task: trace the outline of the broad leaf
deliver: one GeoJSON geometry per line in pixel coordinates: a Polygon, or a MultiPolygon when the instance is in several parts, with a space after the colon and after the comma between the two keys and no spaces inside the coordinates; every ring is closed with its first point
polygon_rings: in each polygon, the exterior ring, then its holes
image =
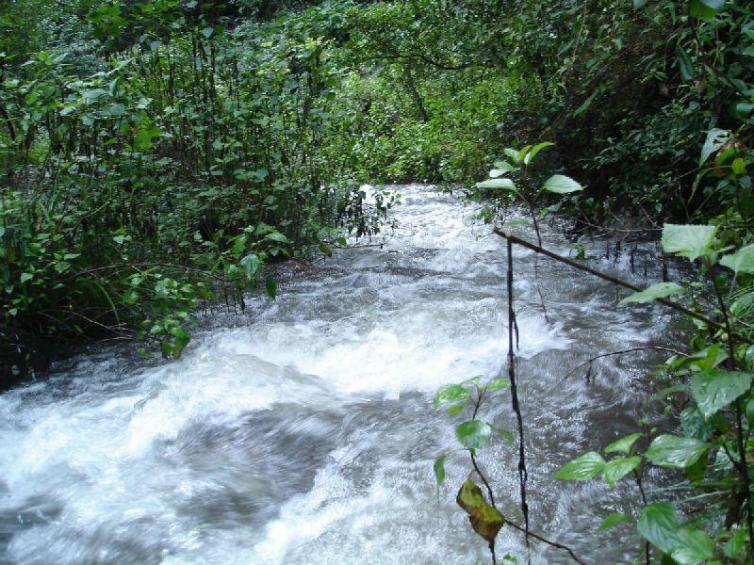
{"type": "Polygon", "coordinates": [[[480,489],[473,481],[469,479],[461,487],[456,498],[457,504],[467,512],[471,525],[475,532],[485,539],[488,543],[492,544],[501,528],[505,523],[505,519],[503,515],[486,501],[480,489]]]}
{"type": "Polygon", "coordinates": [[[663,227],[662,238],[661,240],[663,251],[685,257],[693,261],[699,257],[704,255],[709,251],[714,239],[716,228],[715,226],[702,225],[687,225],[665,224],[663,227]]]}
{"type": "Polygon", "coordinates": [[[240,262],[240,264],[243,268],[245,273],[248,280],[252,280],[253,279],[261,264],[261,262],[256,254],[249,254],[244,257],[240,262]]]}
{"type": "Polygon", "coordinates": [[[512,191],[516,191],[516,187],[514,182],[510,179],[504,178],[496,178],[477,183],[476,186],[477,188],[498,189],[508,190],[512,191]]]}
{"type": "Polygon", "coordinates": [[[524,147],[517,153],[516,160],[517,162],[526,164],[526,163],[525,159],[532,147],[532,145],[528,145],[524,147]]]}
{"type": "Polygon", "coordinates": [[[642,291],[633,294],[621,300],[620,304],[637,303],[647,303],[654,300],[685,292],[684,288],[676,283],[670,282],[660,282],[652,285],[642,291]]]}
{"type": "Polygon", "coordinates": [[[746,373],[713,369],[699,372],[692,375],[690,382],[692,395],[701,413],[707,418],[729,404],[749,390],[752,380],[752,374],[746,373]]]}
{"type": "Polygon", "coordinates": [[[543,142],[538,144],[531,148],[528,152],[524,158],[524,164],[529,165],[539,152],[548,147],[554,146],[555,144],[551,142],[543,142]]]}
{"type": "Polygon", "coordinates": [[[754,273],[754,244],[750,244],[737,250],[735,253],[723,256],[720,261],[720,264],[731,269],[737,274],[742,272],[745,273],[754,273]]]}
{"type": "Polygon", "coordinates": [[[601,523],[597,531],[604,531],[609,529],[617,525],[631,521],[631,517],[627,515],[621,513],[615,512],[607,516],[601,523]]]}
{"type": "Polygon", "coordinates": [[[743,528],[734,533],[729,541],[725,545],[723,548],[723,553],[728,557],[732,559],[743,557],[746,551],[748,538],[746,531],[743,528]]]}
{"type": "Polygon", "coordinates": [[[492,429],[490,425],[478,420],[469,420],[458,425],[455,431],[457,438],[464,447],[471,450],[475,450],[480,448],[487,444],[492,433],[492,429]]]}
{"type": "Polygon", "coordinates": [[[452,402],[456,402],[468,399],[470,395],[469,390],[461,385],[457,384],[448,384],[440,388],[435,395],[434,401],[436,406],[440,406],[445,403],[452,402]]]}
{"type": "Polygon", "coordinates": [[[519,151],[513,148],[504,148],[504,153],[516,163],[520,163],[520,159],[518,158],[519,154],[519,151]]]}
{"type": "Polygon", "coordinates": [[[511,172],[516,170],[516,167],[512,165],[508,162],[506,161],[500,160],[494,162],[494,168],[499,169],[507,172],[511,172]]]}
{"type": "MultiPolygon", "coordinates": [[[[713,127],[708,133],[702,149],[699,164],[700,166],[704,164],[710,156],[723,146],[730,139],[730,131],[713,127]]],[[[693,14],[695,4],[699,9],[701,14],[709,10],[709,9],[698,0],[692,0],[692,16],[693,14]]]]}
{"type": "Polygon", "coordinates": [[[668,434],[658,436],[651,444],[644,455],[655,465],[663,467],[680,468],[686,468],[693,464],[703,455],[707,452],[711,446],[701,441],[693,438],[675,436],[668,434]]]}
{"type": "Polygon", "coordinates": [[[592,451],[585,454],[569,462],[554,474],[554,477],[561,480],[587,480],[592,478],[602,472],[605,466],[605,462],[600,454],[592,451]]]}
{"type": "Polygon", "coordinates": [[[550,177],[545,183],[543,187],[547,191],[559,194],[565,194],[583,190],[583,186],[573,179],[572,178],[562,175],[557,174],[550,177]]]}
{"type": "Polygon", "coordinates": [[[609,444],[604,450],[605,453],[611,453],[615,452],[630,453],[630,451],[635,442],[644,434],[641,433],[633,433],[609,444]]]}
{"type": "Polygon", "coordinates": [[[613,486],[621,479],[641,464],[641,457],[637,456],[632,457],[619,457],[610,461],[605,465],[603,473],[603,479],[609,486],[613,486]]]}
{"type": "Polygon", "coordinates": [[[714,556],[715,545],[713,540],[705,531],[682,528],[676,534],[677,548],[671,552],[671,556],[676,562],[682,565],[694,565],[711,560],[714,556]]]}
{"type": "Polygon", "coordinates": [[[678,526],[675,512],[671,504],[667,503],[655,503],[645,507],[640,516],[637,523],[637,528],[640,534],[647,540],[662,551],[669,554],[677,545],[676,535],[678,530],[678,526]]]}

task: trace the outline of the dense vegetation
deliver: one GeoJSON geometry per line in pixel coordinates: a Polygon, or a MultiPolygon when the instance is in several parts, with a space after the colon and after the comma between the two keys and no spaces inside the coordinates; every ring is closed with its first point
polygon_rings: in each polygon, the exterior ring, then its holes
{"type": "MultiPolygon", "coordinates": [[[[604,527],[634,522],[647,543],[641,558],[666,562],[749,561],[753,554],[751,469],[754,464],[752,383],[754,288],[752,129],[754,122],[754,15],[748,2],[716,0],[522,0],[437,0],[293,2],[165,0],[66,1],[16,0],[0,5],[0,164],[2,171],[0,210],[0,365],[4,386],[86,341],[141,339],[158,346],[164,356],[178,356],[188,343],[193,313],[203,305],[222,300],[244,307],[244,291],[261,284],[273,299],[277,288],[270,266],[277,261],[331,251],[349,234],[373,234],[391,200],[385,193],[367,201],[361,183],[428,181],[461,188],[468,197],[485,201],[484,218],[497,223],[502,207],[520,198],[534,219],[555,209],[573,219],[573,233],[612,232],[623,238],[662,234],[664,252],[688,258],[696,268],[689,281],[665,282],[632,299],[638,303],[682,294],[699,327],[690,344],[653,376],[667,385],[665,411],[682,423],[675,434],[644,430],[604,449],[613,459],[591,452],[562,469],[562,479],[635,479],[644,509],[635,516],[609,516],[604,527]],[[641,477],[651,465],[684,470],[681,486],[689,501],[647,500],[641,477]],[[494,163],[491,179],[474,186],[494,163]]],[[[458,495],[475,528],[492,543],[503,522],[475,485],[466,484],[458,495]]],[[[470,381],[445,390],[439,400],[453,403],[455,415],[505,386],[470,381]]],[[[459,440],[472,454],[489,440],[492,430],[474,417],[459,425],[459,440]]]]}

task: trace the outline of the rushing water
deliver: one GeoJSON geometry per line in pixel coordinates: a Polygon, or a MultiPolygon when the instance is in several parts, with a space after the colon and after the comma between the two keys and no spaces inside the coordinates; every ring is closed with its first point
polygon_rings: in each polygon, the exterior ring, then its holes
{"type": "MultiPolygon", "coordinates": [[[[378,246],[348,248],[311,273],[282,284],[276,303],[257,297],[245,316],[198,334],[180,360],[144,367],[114,349],[59,367],[50,379],[0,395],[0,563],[47,564],[135,563],[275,564],[280,563],[488,563],[486,544],[472,532],[454,494],[471,470],[467,455],[457,449],[452,427],[459,419],[433,407],[432,395],[439,386],[478,375],[495,376],[504,370],[507,339],[504,244],[474,219],[474,209],[428,187],[407,185],[395,214],[397,228],[378,246]],[[438,491],[434,483],[432,462],[448,450],[447,483],[438,491]]],[[[664,340],[670,318],[659,308],[618,308],[619,292],[600,281],[542,258],[539,265],[540,284],[547,303],[549,323],[542,314],[533,276],[533,253],[515,250],[515,293],[520,330],[519,376],[525,423],[532,530],[571,546],[588,562],[629,561],[639,546],[627,529],[596,534],[601,519],[614,510],[630,510],[636,487],[627,482],[610,491],[599,482],[559,483],[550,475],[571,457],[636,430],[646,396],[642,382],[647,358],[606,357],[587,384],[583,369],[568,373],[591,355],[664,340]]],[[[478,457],[494,486],[502,512],[519,522],[516,448],[500,440],[478,457]]],[[[498,427],[514,430],[508,392],[501,392],[480,414],[498,427]]],[[[498,537],[498,555],[526,556],[520,533],[504,528],[498,537]]],[[[568,562],[565,553],[532,543],[532,562],[568,562]]],[[[597,261],[597,267],[627,270],[628,258],[597,261]]],[[[554,234],[546,235],[553,247],[567,253],[569,247],[554,234]]]]}

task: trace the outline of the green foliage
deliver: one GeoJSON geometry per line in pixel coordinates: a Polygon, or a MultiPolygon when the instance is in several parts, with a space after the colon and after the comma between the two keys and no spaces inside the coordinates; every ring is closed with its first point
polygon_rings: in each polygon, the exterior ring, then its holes
{"type": "Polygon", "coordinates": [[[646,303],[657,299],[666,298],[673,295],[681,294],[686,291],[682,286],[676,283],[669,282],[665,283],[658,283],[654,284],[642,291],[633,294],[623,299],[619,304],[636,303],[646,303]]]}
{"type": "Polygon", "coordinates": [[[23,55],[0,54],[4,71],[0,77],[0,160],[4,182],[0,209],[0,275],[5,297],[0,303],[0,356],[4,370],[18,374],[38,368],[33,362],[62,352],[84,340],[142,338],[156,343],[166,357],[178,357],[188,343],[193,311],[222,297],[243,307],[243,294],[263,279],[266,293],[274,300],[279,290],[268,266],[291,257],[329,251],[350,231],[358,236],[375,232],[390,202],[378,190],[373,204],[367,204],[355,178],[341,166],[341,156],[327,143],[342,125],[331,113],[335,105],[333,87],[339,71],[327,53],[328,37],[301,27],[299,22],[224,29],[222,14],[203,5],[193,11],[172,0],[150,3],[105,3],[90,13],[91,35],[102,38],[112,56],[88,71],[70,66],[65,50],[31,53],[25,64],[16,64],[23,55]],[[115,29],[127,29],[135,35],[110,33],[115,29]]]}
{"type": "Polygon", "coordinates": [[[592,478],[599,474],[605,469],[606,463],[600,454],[595,452],[588,452],[568,463],[554,474],[555,477],[562,480],[587,480],[592,478]]]}

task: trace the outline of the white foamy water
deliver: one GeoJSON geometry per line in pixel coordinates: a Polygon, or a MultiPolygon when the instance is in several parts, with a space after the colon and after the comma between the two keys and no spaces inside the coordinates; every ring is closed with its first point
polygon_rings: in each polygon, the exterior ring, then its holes
{"type": "MultiPolygon", "coordinates": [[[[503,243],[474,219],[475,209],[424,186],[398,187],[404,202],[395,210],[396,231],[381,237],[382,247],[356,247],[339,252],[315,272],[281,285],[277,302],[254,297],[246,316],[234,318],[228,327],[199,331],[180,360],[146,367],[111,350],[60,366],[50,379],[0,395],[0,564],[187,563],[475,563],[490,559],[484,542],[473,534],[462,511],[455,504],[455,493],[470,471],[467,456],[454,448],[453,425],[460,420],[434,408],[431,397],[438,387],[477,375],[492,377],[503,371],[507,344],[503,243]],[[433,482],[432,461],[448,451],[448,481],[438,492],[433,482]]],[[[542,315],[532,274],[533,254],[517,250],[515,290],[520,334],[519,366],[530,469],[530,511],[534,530],[571,545],[587,559],[628,560],[637,547],[635,540],[594,534],[603,515],[627,507],[623,487],[610,491],[597,484],[561,485],[550,474],[571,457],[634,430],[640,414],[639,360],[607,359],[588,386],[581,371],[568,376],[569,370],[591,355],[662,337],[668,317],[658,309],[650,325],[645,310],[616,309],[618,294],[600,282],[540,260],[540,274],[550,322],[542,315]]],[[[515,448],[502,442],[480,454],[504,514],[519,522],[515,448]]],[[[489,421],[509,430],[514,426],[505,391],[482,412],[489,421]]],[[[502,530],[497,553],[527,557],[519,533],[502,530]]],[[[534,545],[531,555],[533,562],[568,562],[564,554],[534,545]]],[[[568,246],[553,235],[561,250],[568,246]]]]}

